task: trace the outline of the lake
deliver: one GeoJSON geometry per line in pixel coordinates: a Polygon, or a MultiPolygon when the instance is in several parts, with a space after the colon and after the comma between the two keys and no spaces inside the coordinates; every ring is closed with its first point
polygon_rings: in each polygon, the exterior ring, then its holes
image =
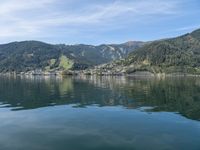
{"type": "Polygon", "coordinates": [[[185,77],[179,78],[167,78],[163,79],[149,78],[117,77],[105,77],[83,76],[59,78],[53,77],[12,77],[0,76],[0,149],[3,150],[200,150],[200,78],[185,77]]]}

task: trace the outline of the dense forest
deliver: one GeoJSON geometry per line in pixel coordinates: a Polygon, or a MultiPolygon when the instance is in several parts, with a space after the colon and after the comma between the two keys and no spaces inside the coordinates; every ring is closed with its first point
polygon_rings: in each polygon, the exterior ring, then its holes
{"type": "Polygon", "coordinates": [[[124,72],[130,74],[140,71],[144,71],[149,72],[156,74],[158,73],[171,74],[173,73],[200,74],[200,28],[199,30],[195,30],[194,32],[183,35],[179,37],[161,40],[154,41],[143,46],[130,53],[126,59],[120,61],[116,61],[112,63],[110,63],[102,67],[115,72],[124,72]]]}
{"type": "Polygon", "coordinates": [[[55,70],[60,70],[77,69],[75,70],[85,69],[92,66],[98,65],[103,63],[107,63],[114,60],[126,57],[130,52],[137,48],[142,46],[145,43],[141,42],[129,42],[122,44],[101,45],[97,46],[80,44],[78,45],[68,45],[62,44],[54,45],[36,41],[24,41],[22,42],[15,42],[7,44],[0,45],[0,72],[24,72],[32,70],[39,69],[46,71],[55,70]]]}
{"type": "Polygon", "coordinates": [[[140,66],[141,69],[146,69],[151,71],[152,72],[159,72],[172,73],[176,72],[195,73],[200,73],[200,30],[196,30],[190,34],[188,34],[175,38],[158,41],[153,42],[143,47],[138,49],[130,54],[128,58],[126,59],[125,63],[130,64],[135,64],[135,66],[140,66]]]}
{"type": "Polygon", "coordinates": [[[108,72],[113,74],[118,73],[122,73],[131,74],[139,71],[148,72],[155,74],[159,73],[170,74],[175,73],[200,74],[200,29],[187,34],[174,38],[160,40],[149,42],[129,42],[121,44],[100,45],[98,46],[78,44],[79,45],[68,45],[62,44],[54,45],[36,41],[15,42],[7,44],[0,45],[0,72],[25,72],[39,69],[43,71],[54,71],[59,70],[63,71],[68,70],[84,70],[94,66],[98,66],[96,70],[100,72],[108,72]]]}

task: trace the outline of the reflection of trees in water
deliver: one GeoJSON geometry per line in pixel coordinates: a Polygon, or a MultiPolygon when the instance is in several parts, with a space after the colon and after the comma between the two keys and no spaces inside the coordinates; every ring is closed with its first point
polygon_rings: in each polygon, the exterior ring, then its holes
{"type": "Polygon", "coordinates": [[[149,78],[145,79],[129,78],[111,77],[107,78],[106,76],[101,78],[87,78],[91,84],[92,82],[96,87],[110,88],[114,94],[114,95],[118,95],[118,99],[112,99],[112,104],[115,105],[119,104],[124,106],[128,108],[137,108],[146,106],[150,106],[153,108],[146,111],[164,111],[177,112],[189,118],[199,120],[200,118],[200,79],[198,78],[167,78],[163,79],[149,78]],[[101,83],[105,81],[107,83],[101,83]]]}
{"type": "Polygon", "coordinates": [[[199,79],[190,78],[186,79],[182,78],[178,78],[174,79],[168,79],[155,82],[151,82],[150,85],[149,92],[146,99],[144,99],[144,103],[155,106],[158,106],[153,110],[156,111],[173,111],[178,112],[190,118],[196,119],[200,119],[200,86],[198,82],[199,79]]]}
{"type": "Polygon", "coordinates": [[[58,104],[62,104],[64,103],[62,99],[61,100],[62,95],[64,95],[73,91],[73,84],[71,79],[54,78],[44,77],[18,77],[14,79],[12,78],[14,77],[8,77],[4,76],[6,77],[1,77],[0,86],[0,100],[2,104],[5,104],[2,106],[12,107],[12,108],[17,110],[24,109],[28,109],[41,107],[58,104]]]}
{"type": "Polygon", "coordinates": [[[78,77],[58,78],[41,77],[27,78],[21,78],[17,77],[16,79],[5,77],[1,77],[0,86],[0,102],[3,104],[8,104],[11,108],[16,110],[25,109],[30,109],[54,105],[72,104],[76,106],[81,107],[96,104],[99,106],[123,106],[127,108],[138,108],[148,106],[153,108],[145,111],[163,111],[178,112],[187,117],[193,119],[200,119],[200,80],[197,78],[172,78],[160,79],[150,78],[146,79],[118,77],[106,77],[84,76],[76,76],[78,77]]]}

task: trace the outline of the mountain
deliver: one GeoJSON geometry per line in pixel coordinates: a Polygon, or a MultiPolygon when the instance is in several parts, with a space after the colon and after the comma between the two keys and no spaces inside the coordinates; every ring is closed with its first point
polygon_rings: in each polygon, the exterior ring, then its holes
{"type": "Polygon", "coordinates": [[[114,60],[126,57],[127,55],[135,49],[140,47],[145,44],[142,42],[129,42],[121,44],[100,45],[98,46],[78,44],[80,45],[66,45],[62,44],[54,45],[41,42],[37,41],[24,41],[22,42],[14,42],[0,45],[0,72],[24,72],[39,69],[47,71],[56,70],[67,70],[71,69],[78,70],[87,68],[92,66],[97,65],[104,63],[107,63],[114,60]]]}
{"type": "Polygon", "coordinates": [[[102,71],[109,70],[116,73],[126,73],[130,74],[138,72],[145,72],[157,74],[159,73],[168,74],[178,73],[193,74],[200,74],[200,29],[193,32],[174,38],[167,39],[154,41],[143,46],[130,53],[126,59],[120,61],[116,61],[99,67],[102,71]]]}

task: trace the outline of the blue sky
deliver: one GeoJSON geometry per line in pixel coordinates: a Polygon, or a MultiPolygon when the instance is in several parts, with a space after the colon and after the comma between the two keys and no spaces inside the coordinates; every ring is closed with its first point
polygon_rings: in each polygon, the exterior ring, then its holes
{"type": "Polygon", "coordinates": [[[104,43],[122,43],[127,41],[136,40],[146,41],[177,36],[191,31],[200,27],[200,21],[199,17],[200,11],[200,0],[1,0],[0,7],[0,43],[5,43],[13,41],[32,40],[38,40],[50,43],[55,43],[76,44],[80,43],[97,45],[104,43]]]}

